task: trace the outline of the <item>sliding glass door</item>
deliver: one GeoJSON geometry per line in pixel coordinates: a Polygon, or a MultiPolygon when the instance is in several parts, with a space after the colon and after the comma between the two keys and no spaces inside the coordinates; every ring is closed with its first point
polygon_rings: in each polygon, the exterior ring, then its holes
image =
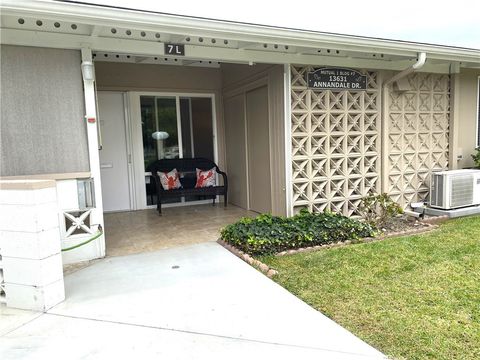
{"type": "MultiPolygon", "coordinates": [[[[143,156],[143,163],[145,186],[146,207],[156,205],[156,195],[155,187],[151,180],[150,173],[146,171],[151,163],[157,160],[166,159],[200,157],[208,158],[215,161],[214,134],[213,97],[173,95],[146,95],[139,95],[141,133],[143,156]]],[[[202,200],[197,197],[180,198],[167,200],[173,203],[181,203],[202,200]]]]}

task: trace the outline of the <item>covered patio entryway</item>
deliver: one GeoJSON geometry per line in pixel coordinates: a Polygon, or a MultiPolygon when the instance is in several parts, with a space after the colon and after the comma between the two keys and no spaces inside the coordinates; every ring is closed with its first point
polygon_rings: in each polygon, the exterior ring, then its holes
{"type": "Polygon", "coordinates": [[[204,204],[191,206],[171,207],[165,208],[161,218],[155,209],[150,209],[128,212],[105,213],[107,256],[117,256],[143,252],[213,241],[219,238],[221,228],[245,216],[255,216],[255,213],[230,204],[226,209],[221,205],[204,204]]]}
{"type": "Polygon", "coordinates": [[[108,52],[93,52],[97,90],[100,170],[106,249],[106,256],[118,256],[217,240],[221,228],[246,216],[254,216],[263,212],[286,216],[284,142],[284,68],[278,65],[262,64],[229,63],[172,57],[140,56],[108,52]],[[216,205],[212,206],[212,196],[198,195],[183,195],[168,197],[157,192],[165,187],[159,183],[157,163],[168,162],[168,168],[160,167],[164,173],[178,173],[182,189],[191,190],[189,181],[201,165],[200,159],[206,159],[212,164],[200,170],[208,171],[214,162],[221,171],[226,173],[226,179],[218,174],[215,184],[222,187],[228,182],[228,205],[223,207],[224,195],[217,195],[216,205]],[[184,168],[177,159],[190,159],[191,168],[184,168]],[[156,205],[161,204],[162,216],[157,216],[156,205]]]}

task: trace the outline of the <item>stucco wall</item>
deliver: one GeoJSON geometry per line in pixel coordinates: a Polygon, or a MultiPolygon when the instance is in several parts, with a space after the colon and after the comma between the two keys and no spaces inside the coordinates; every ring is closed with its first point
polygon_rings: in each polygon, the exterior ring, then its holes
{"type": "Polygon", "coordinates": [[[480,74],[480,70],[468,69],[463,69],[459,75],[459,89],[457,95],[458,96],[459,110],[458,139],[457,140],[459,151],[457,153],[463,155],[463,159],[458,161],[458,167],[460,168],[472,166],[473,162],[471,155],[476,147],[477,143],[477,131],[478,81],[480,74]]]}
{"type": "Polygon", "coordinates": [[[119,90],[142,91],[154,91],[177,92],[184,91],[193,92],[216,91],[221,89],[221,76],[219,68],[213,68],[186,66],[122,63],[97,61],[95,64],[97,87],[100,90],[119,90]]]}
{"type": "Polygon", "coordinates": [[[85,172],[89,170],[89,164],[86,126],[84,118],[84,98],[80,64],[81,63],[80,51],[1,45],[1,122],[0,176],[35,175],[39,174],[85,172]]]}

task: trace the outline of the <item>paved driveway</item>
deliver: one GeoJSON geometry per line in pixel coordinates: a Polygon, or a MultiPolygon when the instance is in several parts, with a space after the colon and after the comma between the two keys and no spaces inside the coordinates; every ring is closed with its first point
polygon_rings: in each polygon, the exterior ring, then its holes
{"type": "Polygon", "coordinates": [[[26,358],[39,359],[121,359],[125,358],[152,359],[357,359],[384,358],[382,354],[297,298],[217,244],[212,242],[184,247],[133,255],[107,258],[67,276],[65,280],[67,300],[44,314],[39,314],[3,309],[3,335],[0,341],[0,356],[1,360],[26,358]]]}

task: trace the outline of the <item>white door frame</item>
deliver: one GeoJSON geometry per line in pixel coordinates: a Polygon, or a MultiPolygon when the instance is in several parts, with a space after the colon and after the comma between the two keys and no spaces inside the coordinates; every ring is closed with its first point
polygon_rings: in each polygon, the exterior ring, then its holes
{"type": "MultiPolygon", "coordinates": [[[[128,109],[131,133],[133,184],[134,210],[156,208],[156,205],[147,205],[146,200],[145,177],[145,171],[142,134],[140,98],[142,96],[170,97],[176,99],[177,120],[180,157],[183,157],[181,125],[180,116],[180,97],[210,98],[212,107],[212,119],[214,159],[215,163],[218,163],[218,145],[216,108],[215,97],[215,93],[199,93],[177,92],[158,92],[136,91],[127,92],[129,111],[128,109]]],[[[201,201],[176,203],[161,205],[165,207],[184,206],[209,202],[209,200],[201,201]]]]}
{"type": "Polygon", "coordinates": [[[127,163],[129,183],[130,201],[130,209],[133,210],[135,209],[136,199],[134,174],[133,157],[132,132],[131,126],[129,97],[127,92],[123,91],[124,107],[125,129],[126,133],[127,155],[127,163]]]}

